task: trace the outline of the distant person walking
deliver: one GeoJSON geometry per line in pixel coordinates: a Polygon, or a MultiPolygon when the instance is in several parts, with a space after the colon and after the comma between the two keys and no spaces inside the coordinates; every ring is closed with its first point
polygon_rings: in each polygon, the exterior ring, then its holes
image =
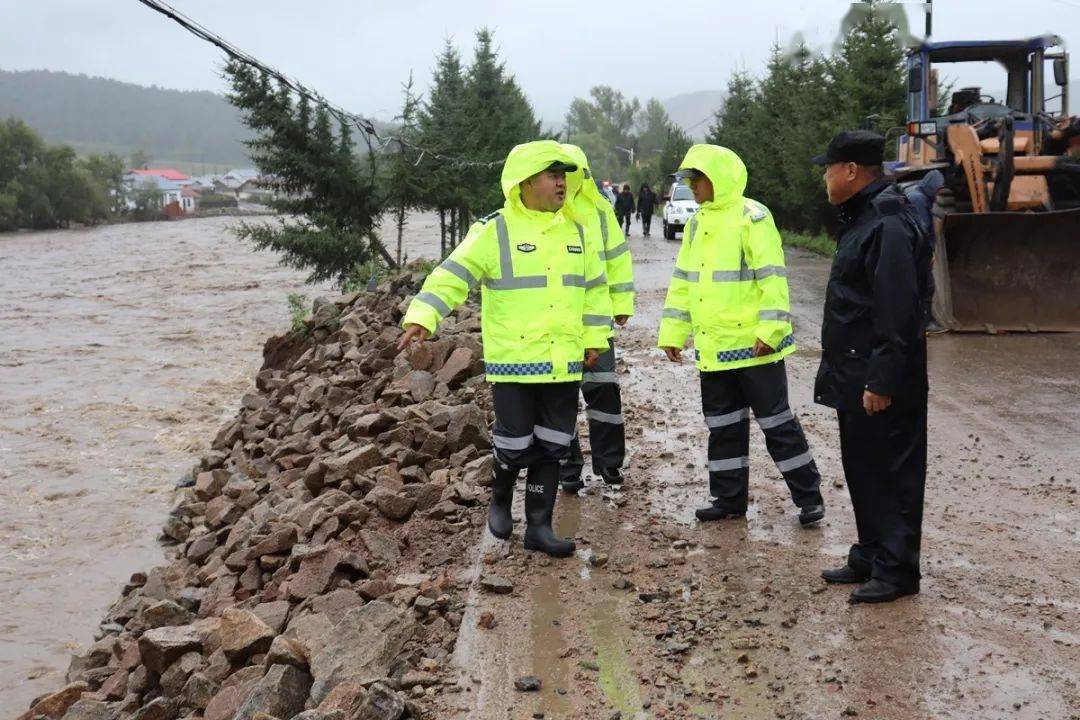
{"type": "Polygon", "coordinates": [[[657,197],[648,184],[643,184],[639,192],[637,203],[637,213],[642,225],[643,237],[650,237],[651,218],[654,212],[657,197]]]}
{"type": "Polygon", "coordinates": [[[635,204],[633,195],[629,184],[624,184],[621,191],[617,197],[614,208],[616,214],[619,220],[620,227],[622,227],[625,235],[629,236],[631,218],[634,214],[635,210],[635,204]]]}

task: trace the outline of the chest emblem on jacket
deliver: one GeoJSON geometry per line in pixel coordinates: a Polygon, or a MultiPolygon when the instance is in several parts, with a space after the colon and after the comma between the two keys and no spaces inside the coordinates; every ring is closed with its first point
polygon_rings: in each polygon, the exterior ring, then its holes
{"type": "Polygon", "coordinates": [[[582,247],[578,245],[568,245],[566,250],[570,253],[577,254],[582,254],[582,247]]]}
{"type": "Polygon", "coordinates": [[[536,246],[532,244],[528,243],[523,243],[516,246],[518,250],[527,254],[536,250],[536,246]]]}

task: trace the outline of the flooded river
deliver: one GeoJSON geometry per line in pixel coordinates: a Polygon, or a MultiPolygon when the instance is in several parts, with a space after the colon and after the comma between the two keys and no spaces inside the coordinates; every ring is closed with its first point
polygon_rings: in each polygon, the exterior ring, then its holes
{"type": "Polygon", "coordinates": [[[60,686],[71,649],[91,643],[96,624],[132,572],[147,569],[162,559],[155,537],[170,503],[172,487],[207,447],[221,421],[231,416],[260,363],[262,341],[288,327],[287,293],[303,292],[310,298],[326,290],[303,285],[304,273],[279,267],[273,254],[254,252],[230,233],[237,219],[218,218],[0,236],[0,709],[24,709],[34,696],[60,686]]]}

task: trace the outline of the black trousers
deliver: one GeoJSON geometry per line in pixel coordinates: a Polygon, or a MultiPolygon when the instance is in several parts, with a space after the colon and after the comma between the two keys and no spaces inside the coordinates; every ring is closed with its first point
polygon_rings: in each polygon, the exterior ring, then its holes
{"type": "Polygon", "coordinates": [[[629,234],[631,222],[632,214],[627,213],[619,216],[619,220],[620,226],[624,228],[624,233],[629,234]]]}
{"type": "Polygon", "coordinates": [[[503,467],[509,469],[522,469],[536,464],[557,463],[568,455],[571,441],[575,433],[579,382],[557,383],[522,383],[500,382],[492,384],[495,418],[492,436],[495,460],[503,467]]]}
{"type": "Polygon", "coordinates": [[[641,213],[641,220],[643,232],[644,235],[649,235],[650,231],[651,223],[652,213],[641,213]]]}
{"type": "Polygon", "coordinates": [[[922,518],[927,460],[927,407],[923,405],[915,410],[892,407],[885,412],[871,416],[862,411],[838,411],[838,417],[843,465],[856,519],[858,540],[849,551],[848,563],[853,568],[904,588],[916,589],[921,576],[919,571],[922,518]]]}
{"type": "MultiPolygon", "coordinates": [[[[615,356],[613,340],[609,340],[609,349],[600,355],[595,365],[583,373],[581,391],[585,401],[588,421],[593,472],[599,473],[601,469],[622,468],[625,456],[625,436],[620,391],[615,371],[615,356]]],[[[562,463],[561,479],[574,481],[580,477],[584,464],[579,437],[575,432],[568,457],[562,463]]]]}
{"type": "Polygon", "coordinates": [[[767,449],[786,482],[796,506],[804,507],[823,503],[820,491],[820,477],[799,422],[789,407],[785,364],[782,360],[775,363],[731,370],[701,373],[702,408],[709,431],[708,450],[710,489],[714,504],[732,512],[745,513],[748,499],[749,461],[749,418],[751,408],[765,436],[767,449]]]}

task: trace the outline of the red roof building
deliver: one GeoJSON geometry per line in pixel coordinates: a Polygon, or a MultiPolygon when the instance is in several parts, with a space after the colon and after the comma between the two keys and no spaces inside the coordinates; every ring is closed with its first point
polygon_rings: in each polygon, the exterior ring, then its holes
{"type": "Polygon", "coordinates": [[[170,181],[178,182],[182,182],[190,180],[189,176],[177,170],[169,168],[160,168],[158,169],[134,169],[130,171],[133,175],[148,176],[157,176],[170,181]]]}

